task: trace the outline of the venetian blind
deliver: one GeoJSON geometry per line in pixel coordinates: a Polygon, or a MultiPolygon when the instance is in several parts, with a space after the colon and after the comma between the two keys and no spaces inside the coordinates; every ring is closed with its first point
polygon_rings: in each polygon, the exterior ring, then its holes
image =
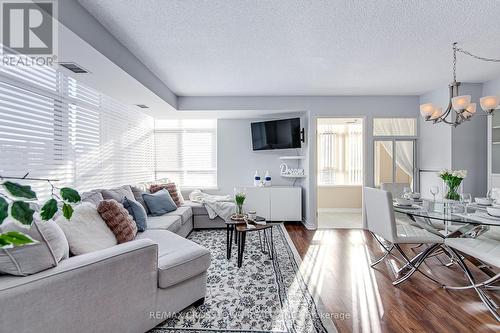
{"type": "Polygon", "coordinates": [[[172,119],[168,120],[157,120],[155,127],[156,169],[156,178],[162,178],[166,177],[171,179],[182,186],[189,187],[200,187],[204,188],[217,186],[217,160],[216,155],[217,137],[217,124],[215,119],[172,119]]]}
{"type": "MultiPolygon", "coordinates": [[[[154,177],[154,120],[145,114],[132,110],[109,97],[80,83],[76,80],[54,69],[39,66],[27,67],[1,66],[0,67],[0,176],[22,176],[29,172],[29,177],[57,179],[56,186],[72,186],[82,191],[150,180],[154,177]]],[[[31,183],[41,198],[48,196],[50,189],[47,183],[31,183]]]]}

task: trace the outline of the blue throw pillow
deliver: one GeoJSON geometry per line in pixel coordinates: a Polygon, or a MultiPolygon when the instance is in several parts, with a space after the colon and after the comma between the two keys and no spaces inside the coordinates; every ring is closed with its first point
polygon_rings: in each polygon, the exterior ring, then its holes
{"type": "Polygon", "coordinates": [[[167,190],[163,189],[153,194],[147,193],[143,193],[142,196],[149,210],[153,216],[158,216],[163,215],[169,212],[177,210],[177,206],[167,190]]]}
{"type": "Polygon", "coordinates": [[[145,231],[147,228],[147,215],[146,211],[142,205],[138,202],[133,200],[130,200],[125,197],[122,204],[127,209],[129,213],[133,218],[137,226],[137,230],[140,232],[145,231]]]}

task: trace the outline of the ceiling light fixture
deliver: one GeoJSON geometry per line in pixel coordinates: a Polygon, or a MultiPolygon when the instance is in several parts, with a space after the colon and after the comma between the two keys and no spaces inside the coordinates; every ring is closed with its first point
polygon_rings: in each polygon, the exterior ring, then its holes
{"type": "MultiPolygon", "coordinates": [[[[445,111],[443,112],[442,108],[438,107],[432,103],[420,104],[420,112],[423,118],[427,121],[431,121],[434,123],[438,123],[442,122],[456,127],[457,126],[465,121],[470,119],[476,112],[476,103],[471,103],[471,95],[459,95],[459,87],[461,83],[456,81],[456,74],[457,52],[459,52],[476,59],[479,60],[491,62],[500,62],[500,59],[486,58],[474,55],[467,51],[457,47],[457,43],[453,43],[453,81],[449,86],[449,104],[445,111]],[[451,114],[451,120],[447,119],[451,114]],[[455,114],[455,118],[453,120],[453,114],[455,114]]],[[[480,99],[480,107],[490,116],[498,106],[500,101],[498,96],[485,96],[480,99]]]]}

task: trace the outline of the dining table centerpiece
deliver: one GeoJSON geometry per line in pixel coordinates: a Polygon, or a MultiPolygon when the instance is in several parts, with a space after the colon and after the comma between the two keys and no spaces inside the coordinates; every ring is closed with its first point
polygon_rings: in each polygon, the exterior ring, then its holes
{"type": "Polygon", "coordinates": [[[456,201],[460,200],[460,194],[457,192],[463,180],[467,175],[467,170],[454,170],[444,169],[439,172],[439,176],[443,181],[446,186],[445,194],[444,198],[447,199],[456,201]]]}

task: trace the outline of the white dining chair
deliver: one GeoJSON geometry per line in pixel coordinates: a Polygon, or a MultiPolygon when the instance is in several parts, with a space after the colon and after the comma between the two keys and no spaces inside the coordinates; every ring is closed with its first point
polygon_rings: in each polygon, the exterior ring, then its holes
{"type": "Polygon", "coordinates": [[[410,184],[408,183],[381,183],[380,188],[382,190],[386,191],[391,192],[393,198],[401,196],[405,188],[410,188],[410,184]]]}
{"type": "Polygon", "coordinates": [[[439,235],[409,224],[397,224],[394,213],[392,197],[391,192],[372,188],[364,187],[364,202],[368,229],[379,243],[386,250],[383,256],[370,265],[373,267],[382,261],[395,249],[403,258],[405,265],[398,271],[401,272],[408,269],[402,276],[394,281],[392,285],[398,285],[406,280],[417,271],[438,284],[443,285],[419,269],[419,266],[435,251],[443,244],[443,236],[439,235]],[[410,260],[400,246],[400,244],[426,244],[429,246],[410,260]],[[379,238],[380,237],[391,244],[389,246],[385,245],[379,238]]]}
{"type": "Polygon", "coordinates": [[[451,286],[445,286],[446,289],[455,290],[474,289],[488,309],[497,320],[500,321],[500,315],[498,311],[498,306],[491,297],[485,292],[489,289],[494,289],[498,291],[499,287],[493,286],[500,278],[500,273],[482,282],[477,283],[471,272],[468,268],[460,253],[468,255],[475,258],[489,266],[500,268],[500,227],[490,227],[490,230],[476,238],[445,238],[445,245],[450,251],[456,261],[463,271],[470,285],[457,287],[451,286]]]}

